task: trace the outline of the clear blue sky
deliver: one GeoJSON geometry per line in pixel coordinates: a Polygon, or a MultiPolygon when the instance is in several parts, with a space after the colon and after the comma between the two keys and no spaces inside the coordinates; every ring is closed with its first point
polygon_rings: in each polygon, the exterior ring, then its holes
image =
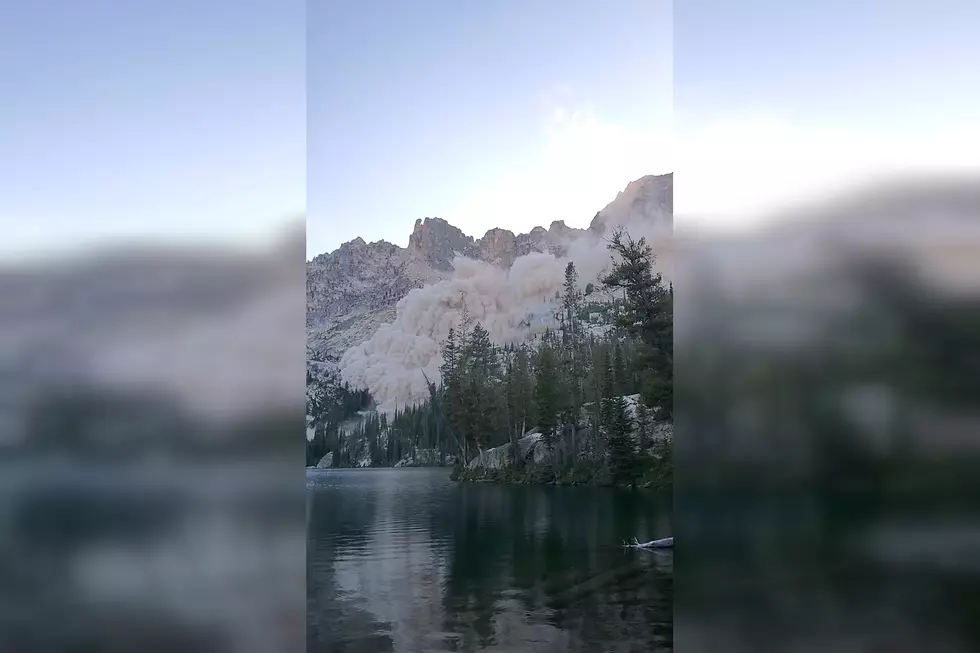
{"type": "Polygon", "coordinates": [[[797,180],[834,170],[849,175],[848,163],[872,150],[887,159],[976,159],[980,154],[976,115],[980,115],[979,3],[974,0],[829,0],[821,3],[709,0],[644,0],[464,3],[443,1],[355,3],[284,0],[174,0],[156,3],[119,0],[39,0],[0,2],[0,184],[1,256],[20,251],[69,247],[106,235],[246,237],[263,233],[292,212],[308,210],[308,253],[327,251],[356,236],[405,243],[415,218],[439,215],[477,236],[494,225],[522,231],[558,218],[582,226],[632,178],[677,169],[678,210],[702,200],[705,210],[739,204],[734,195],[793,186],[797,180]],[[663,140],[676,109],[677,157],[663,140]],[[794,152],[811,170],[789,165],[794,152]]]}
{"type": "Polygon", "coordinates": [[[522,232],[557,219],[582,227],[633,178],[670,171],[669,158],[657,139],[668,130],[672,107],[672,3],[667,0],[574,0],[562,3],[518,0],[482,2],[388,0],[380,2],[311,2],[308,14],[308,254],[331,250],[354,237],[406,244],[415,219],[434,216],[445,218],[471,235],[480,236],[494,225],[522,232]]]}
{"type": "Polygon", "coordinates": [[[200,240],[204,238],[239,239],[266,233],[287,215],[305,209],[305,3],[300,0],[8,0],[0,4],[0,186],[0,256],[33,251],[69,248],[111,235],[200,240]]]}

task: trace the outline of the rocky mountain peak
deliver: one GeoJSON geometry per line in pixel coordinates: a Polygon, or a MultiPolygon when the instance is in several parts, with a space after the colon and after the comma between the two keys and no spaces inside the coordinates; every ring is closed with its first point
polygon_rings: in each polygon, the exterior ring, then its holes
{"type": "MultiPolygon", "coordinates": [[[[539,226],[522,235],[503,228],[492,228],[476,240],[441,218],[416,219],[407,249],[384,241],[367,243],[361,238],[354,239],[332,252],[316,256],[307,264],[307,323],[310,330],[309,357],[314,361],[332,364],[348,348],[366,340],[383,324],[394,319],[395,304],[412,290],[448,277],[452,272],[454,259],[457,254],[507,268],[519,257],[536,251],[565,257],[572,241],[587,234],[586,230],[569,227],[561,220],[553,221],[548,229],[539,226]]],[[[625,222],[635,219],[670,219],[672,204],[672,175],[643,177],[629,184],[593,221],[589,231],[601,233],[606,221],[625,222]]]]}
{"type": "Polygon", "coordinates": [[[452,270],[452,261],[456,255],[473,256],[477,254],[473,239],[443,219],[428,218],[416,220],[414,229],[409,241],[409,250],[417,253],[430,265],[436,270],[447,271],[452,270]]]}
{"type": "Polygon", "coordinates": [[[499,228],[494,228],[487,231],[485,235],[475,243],[478,251],[478,258],[484,261],[504,267],[509,267],[517,257],[516,236],[512,231],[499,228]]]}
{"type": "Polygon", "coordinates": [[[571,228],[567,226],[563,220],[556,220],[551,223],[548,230],[549,237],[554,243],[563,242],[567,242],[573,239],[582,233],[582,230],[571,228]]]}
{"type": "Polygon", "coordinates": [[[516,237],[512,231],[500,228],[489,229],[481,240],[501,240],[512,239],[516,237]]]}
{"type": "Polygon", "coordinates": [[[602,233],[609,224],[626,224],[639,219],[649,219],[671,221],[673,212],[673,174],[669,173],[662,175],[648,175],[629,183],[624,190],[620,192],[614,200],[596,215],[589,227],[589,232],[602,233]]]}

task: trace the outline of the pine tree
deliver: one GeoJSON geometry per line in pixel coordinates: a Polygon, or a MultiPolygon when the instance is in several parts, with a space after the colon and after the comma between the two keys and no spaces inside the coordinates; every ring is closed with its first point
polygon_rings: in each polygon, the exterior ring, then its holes
{"type": "Polygon", "coordinates": [[[504,402],[506,406],[507,424],[508,433],[516,433],[518,438],[523,436],[528,417],[527,412],[529,380],[526,357],[518,350],[509,357],[505,374],[505,381],[503,385],[504,402]]]}
{"type": "Polygon", "coordinates": [[[581,309],[582,296],[578,288],[578,274],[573,262],[569,262],[565,271],[564,294],[563,302],[565,310],[566,323],[569,336],[563,357],[566,374],[566,402],[565,420],[573,426],[573,432],[578,423],[583,402],[583,387],[586,376],[585,355],[579,317],[581,309]]]}
{"type": "Polygon", "coordinates": [[[468,357],[470,362],[470,371],[485,379],[489,378],[494,362],[494,351],[487,330],[477,321],[467,340],[468,357]]]}
{"type": "Polygon", "coordinates": [[[520,462],[518,454],[517,431],[518,427],[516,421],[517,406],[516,387],[513,362],[509,359],[505,371],[504,388],[507,419],[506,420],[510,447],[508,451],[508,464],[514,467],[520,467],[520,462]]]}
{"type": "Polygon", "coordinates": [[[581,295],[578,289],[578,275],[573,262],[569,262],[566,267],[563,293],[563,305],[566,324],[571,334],[571,339],[574,343],[578,334],[577,324],[578,320],[578,315],[581,303],[581,295]]]}
{"type": "Polygon", "coordinates": [[[601,408],[601,417],[603,426],[608,430],[612,425],[614,417],[612,410],[612,400],[617,396],[615,384],[615,365],[614,360],[608,360],[602,371],[601,390],[600,398],[601,408]]]}
{"type": "Polygon", "coordinates": [[[457,366],[458,348],[456,332],[454,328],[450,328],[448,334],[447,338],[443,345],[442,353],[443,363],[440,369],[442,375],[443,385],[452,381],[457,371],[457,366]]]}
{"type": "Polygon", "coordinates": [[[610,422],[608,430],[608,459],[610,472],[614,482],[618,485],[634,485],[636,480],[636,456],[633,446],[633,425],[626,401],[623,397],[616,397],[608,400],[610,422]]]}
{"type": "Polygon", "coordinates": [[[449,424],[449,428],[459,439],[458,445],[462,447],[462,451],[457,453],[468,459],[467,437],[465,431],[466,425],[465,414],[466,410],[464,405],[465,393],[463,370],[465,354],[459,334],[455,329],[450,328],[447,339],[443,346],[443,363],[440,369],[442,380],[442,406],[444,410],[444,416],[449,424]]]}
{"type": "Polygon", "coordinates": [[[653,251],[642,238],[635,241],[622,231],[617,231],[608,248],[622,259],[614,263],[612,271],[603,278],[603,283],[609,288],[623,288],[626,298],[625,312],[618,319],[619,326],[629,333],[638,337],[642,344],[639,354],[642,367],[647,371],[642,390],[644,401],[651,406],[659,406],[661,416],[668,419],[672,417],[673,389],[673,286],[664,286],[661,273],[653,274],[653,251]]]}
{"type": "Polygon", "coordinates": [[[549,450],[553,451],[556,435],[558,404],[558,390],[556,383],[557,362],[550,342],[544,342],[539,350],[537,360],[534,398],[537,415],[537,424],[542,434],[542,438],[549,450]]]}
{"type": "Polygon", "coordinates": [[[497,353],[490,340],[488,331],[477,321],[467,340],[467,366],[466,373],[468,390],[466,399],[468,434],[480,452],[491,446],[494,442],[500,413],[499,390],[497,385],[499,377],[499,364],[497,353]]]}
{"type": "Polygon", "coordinates": [[[636,426],[640,452],[645,454],[650,449],[651,427],[651,419],[650,412],[641,401],[637,401],[636,406],[636,426]]]}
{"type": "Polygon", "coordinates": [[[613,378],[613,385],[616,395],[623,395],[627,394],[626,389],[627,385],[626,372],[626,366],[621,345],[617,340],[613,350],[613,360],[612,364],[613,370],[612,374],[613,378]]]}

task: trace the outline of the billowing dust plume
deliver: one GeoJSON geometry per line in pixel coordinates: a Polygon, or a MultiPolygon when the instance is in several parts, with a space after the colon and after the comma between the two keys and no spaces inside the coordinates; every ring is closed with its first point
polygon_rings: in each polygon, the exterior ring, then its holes
{"type": "Polygon", "coordinates": [[[496,344],[524,341],[554,325],[555,294],[563,288],[566,264],[571,260],[576,264],[581,288],[596,279],[612,263],[607,240],[615,228],[621,226],[634,238],[646,237],[657,255],[657,267],[668,279],[669,259],[670,220],[647,217],[641,221],[624,224],[607,223],[602,237],[589,233],[570,243],[567,258],[541,253],[531,253],[517,259],[508,271],[480,261],[458,257],[454,262],[454,272],[451,278],[410,292],[397,303],[395,322],[382,326],[369,340],[347,351],[340,361],[341,378],[354,387],[368,389],[378,404],[378,411],[389,412],[419,403],[429,396],[425,378],[438,385],[440,381],[441,348],[451,328],[459,328],[466,312],[473,323],[480,322],[496,344]]]}

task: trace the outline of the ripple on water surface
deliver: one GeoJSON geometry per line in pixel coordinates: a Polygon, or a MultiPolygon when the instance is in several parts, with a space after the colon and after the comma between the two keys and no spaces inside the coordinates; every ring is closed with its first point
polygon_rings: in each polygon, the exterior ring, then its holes
{"type": "Polygon", "coordinates": [[[596,488],[563,488],[451,483],[447,470],[311,470],[308,474],[308,639],[310,651],[536,651],[637,651],[672,650],[672,582],[669,553],[624,551],[620,542],[635,537],[651,539],[670,534],[670,501],[651,494],[631,494],[596,488]]]}

